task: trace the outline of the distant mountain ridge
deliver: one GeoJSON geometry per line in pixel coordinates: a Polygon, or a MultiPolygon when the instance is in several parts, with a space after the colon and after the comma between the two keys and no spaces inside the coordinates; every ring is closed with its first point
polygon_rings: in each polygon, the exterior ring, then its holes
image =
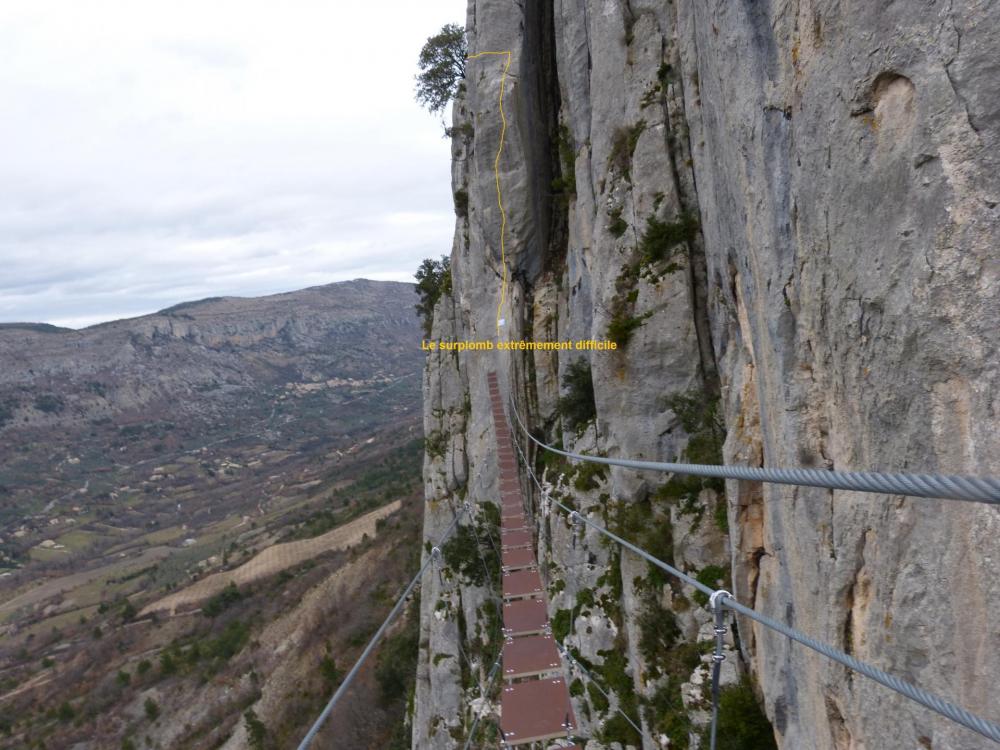
{"type": "Polygon", "coordinates": [[[13,423],[25,425],[107,416],[110,410],[140,408],[176,389],[212,389],[222,384],[243,385],[327,378],[369,377],[373,367],[387,377],[408,372],[419,366],[419,349],[413,344],[420,333],[413,305],[399,303],[412,297],[413,284],[357,280],[257,298],[219,297],[179,304],[150,315],[103,323],[77,331],[32,323],[0,324],[0,428],[13,423]],[[37,395],[50,394],[64,401],[63,408],[36,408],[37,395]],[[304,361],[292,362],[287,355],[291,349],[304,361]],[[236,361],[249,352],[254,354],[248,361],[236,361]]]}
{"type": "Polygon", "coordinates": [[[75,328],[36,321],[18,321],[0,322],[0,332],[7,330],[24,330],[42,333],[78,333],[106,325],[117,324],[158,316],[172,316],[187,310],[214,303],[237,303],[241,301],[264,300],[278,301],[286,297],[300,297],[309,293],[331,291],[353,287],[361,288],[367,284],[382,284],[413,288],[414,284],[406,282],[378,281],[359,278],[352,280],[314,286],[288,292],[280,292],[267,295],[245,296],[238,295],[220,296],[212,296],[194,300],[186,300],[150,313],[103,321],[79,328],[75,328]]]}
{"type": "MultiPolygon", "coordinates": [[[[0,527],[42,507],[102,471],[127,483],[128,473],[121,466],[157,461],[204,446],[248,441],[299,447],[307,453],[324,443],[342,450],[376,429],[413,418],[420,404],[420,326],[411,300],[412,284],[358,280],[258,298],[219,298],[167,308],[170,312],[105,323],[79,331],[52,334],[46,327],[8,326],[0,329],[0,494],[6,497],[0,512],[0,527]],[[66,466],[68,455],[82,462],[66,466]]],[[[91,492],[102,484],[90,481],[91,492]]]]}
{"type": "MultiPolygon", "coordinates": [[[[165,312],[100,324],[80,331],[53,332],[44,324],[6,324],[0,331],[0,542],[29,518],[62,506],[72,494],[99,504],[112,516],[122,512],[111,496],[117,489],[147,478],[146,464],[168,464],[177,457],[213,449],[236,451],[241,446],[269,446],[305,457],[317,451],[345,451],[379,431],[417,424],[420,399],[420,326],[411,300],[413,284],[357,280],[257,298],[216,298],[173,306],[165,312]]],[[[9,550],[17,558],[25,554],[33,539],[31,533],[9,550]]]]}
{"type": "Polygon", "coordinates": [[[6,323],[0,323],[0,331],[9,330],[25,330],[43,333],[52,333],[75,332],[75,329],[44,323],[20,322],[8,322],[6,323]]]}

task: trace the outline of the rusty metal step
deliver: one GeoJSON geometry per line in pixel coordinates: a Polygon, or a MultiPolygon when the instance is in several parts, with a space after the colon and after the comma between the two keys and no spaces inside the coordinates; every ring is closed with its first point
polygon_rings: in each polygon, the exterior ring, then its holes
{"type": "Polygon", "coordinates": [[[502,664],[504,678],[510,680],[548,675],[561,669],[561,659],[554,640],[550,634],[507,639],[502,649],[502,664]]]}
{"type": "Polygon", "coordinates": [[[506,532],[501,529],[501,544],[502,548],[533,547],[533,539],[530,530],[517,530],[506,532]]]}
{"type": "Polygon", "coordinates": [[[506,572],[502,573],[502,596],[504,600],[531,598],[542,595],[544,591],[538,570],[529,568],[521,570],[506,572]]]}
{"type": "Polygon", "coordinates": [[[523,512],[518,512],[518,513],[501,517],[501,531],[512,531],[520,529],[529,529],[526,517],[524,516],[523,512]]]}
{"type": "Polygon", "coordinates": [[[505,686],[501,693],[501,714],[500,721],[504,742],[510,745],[519,745],[567,736],[575,727],[575,721],[565,680],[561,678],[527,681],[505,686]]]}
{"type": "Polygon", "coordinates": [[[503,604],[503,610],[504,632],[505,636],[520,636],[545,633],[549,626],[549,620],[546,603],[542,598],[535,598],[510,601],[503,604]]]}
{"type": "Polygon", "coordinates": [[[510,571],[534,567],[536,566],[536,558],[533,550],[529,548],[518,548],[516,549],[504,549],[502,553],[502,568],[506,571],[510,571]]]}

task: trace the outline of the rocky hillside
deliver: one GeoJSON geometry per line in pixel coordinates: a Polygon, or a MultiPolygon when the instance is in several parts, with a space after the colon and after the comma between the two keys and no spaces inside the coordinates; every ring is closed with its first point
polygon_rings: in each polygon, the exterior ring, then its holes
{"type": "Polygon", "coordinates": [[[219,392],[229,395],[257,387],[333,381],[333,388],[352,378],[390,377],[412,372],[416,320],[411,307],[398,301],[412,297],[412,285],[359,280],[259,298],[215,298],[180,304],[151,315],[93,326],[79,331],[34,324],[0,323],[0,357],[5,365],[0,373],[0,429],[43,429],[49,425],[71,430],[75,424],[104,417],[119,420],[121,416],[163,407],[200,417],[208,402],[224,401],[219,392]]]}
{"type": "MultiPolygon", "coordinates": [[[[579,451],[637,458],[739,464],[1000,474],[998,375],[1000,341],[998,281],[1000,86],[994,52],[1000,44],[1000,8],[983,1],[879,4],[730,2],[694,0],[511,3],[469,0],[469,50],[512,50],[504,104],[509,123],[499,173],[507,215],[506,256],[513,284],[501,312],[507,339],[616,339],[618,351],[594,353],[431,352],[424,373],[424,429],[438,447],[425,460],[425,536],[436,537],[462,500],[480,509],[498,498],[485,373],[492,369],[539,436],[579,451]],[[594,383],[594,418],[577,423],[558,408],[567,373],[581,355],[594,383]]],[[[982,505],[732,482],[724,486],[616,469],[594,474],[537,457],[536,469],[575,506],[713,585],[724,585],[750,606],[988,717],[1000,717],[995,685],[1000,669],[991,614],[1000,604],[998,515],[982,505]]],[[[711,632],[703,603],[587,534],[574,542],[563,519],[539,518],[539,544],[556,633],[590,665],[613,701],[601,703],[583,686],[571,690],[588,746],[697,747],[705,718],[703,645],[711,632]],[[619,707],[642,722],[642,737],[614,717],[619,707]]],[[[886,690],[747,622],[740,622],[728,680],[737,705],[760,704],[782,748],[980,748],[983,740],[886,690]]],[[[493,338],[502,260],[494,165],[501,124],[498,99],[503,59],[470,59],[453,114],[453,186],[459,211],[451,260],[453,290],[434,310],[434,338],[493,338]]],[[[489,667],[493,589],[435,581],[425,586],[413,748],[460,747],[469,705],[489,667]],[[462,617],[440,616],[439,600],[462,617]]]]}
{"type": "Polygon", "coordinates": [[[182,304],[149,316],[113,322],[75,331],[34,325],[6,324],[0,327],[0,458],[4,470],[0,486],[4,499],[0,525],[24,521],[24,516],[87,499],[97,505],[125,485],[142,491],[157,468],[197,455],[209,460],[248,442],[290,452],[303,445],[343,450],[416,406],[420,391],[414,386],[420,359],[413,342],[420,328],[411,306],[399,303],[412,297],[412,285],[360,280],[260,298],[222,298],[182,304]],[[383,409],[371,410],[367,397],[384,392],[383,409]]]}
{"type": "MultiPolygon", "coordinates": [[[[420,541],[420,334],[412,285],[359,280],[256,299],[225,298],[182,304],[153,315],[73,331],[25,323],[0,327],[0,747],[278,748],[295,745],[393,602],[394,593],[412,571],[420,541]]],[[[384,748],[402,727],[409,669],[415,650],[413,625],[402,624],[391,643],[388,668],[372,663],[338,716],[338,737],[323,734],[324,746],[384,748]]]]}

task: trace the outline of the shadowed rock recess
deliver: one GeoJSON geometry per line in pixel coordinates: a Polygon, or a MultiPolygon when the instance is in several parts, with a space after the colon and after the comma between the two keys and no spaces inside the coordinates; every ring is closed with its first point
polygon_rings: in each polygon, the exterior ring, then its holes
{"type": "MultiPolygon", "coordinates": [[[[499,174],[508,215],[506,253],[513,284],[502,312],[510,339],[615,339],[616,352],[431,352],[424,371],[426,538],[437,538],[466,499],[481,522],[498,492],[486,372],[497,370],[501,388],[540,437],[578,451],[649,460],[1000,475],[998,425],[1000,129],[1000,6],[986,2],[839,3],[804,0],[542,1],[470,0],[467,21],[469,50],[513,50],[504,103],[509,123],[499,174]],[[565,375],[582,358],[594,384],[594,419],[565,375]]],[[[985,505],[735,482],[713,483],[619,469],[596,472],[532,454],[533,466],[557,495],[656,554],[773,617],[993,720],[1000,718],[1000,647],[994,618],[1000,604],[1000,515],[985,505]]],[[[699,599],[588,532],[574,536],[563,515],[538,513],[538,553],[556,637],[567,642],[612,697],[609,704],[582,680],[569,688],[587,747],[706,748],[709,614],[699,599]],[[617,707],[642,722],[642,738],[618,718],[617,707]]],[[[740,622],[724,674],[733,691],[752,689],[782,748],[983,748],[986,741],[858,675],[751,623],[740,622]]],[[[499,224],[493,168],[500,132],[498,101],[502,57],[471,60],[454,111],[452,188],[468,194],[468,210],[458,217],[451,257],[453,289],[434,310],[434,339],[493,339],[500,275],[499,224]]],[[[495,586],[428,574],[421,602],[421,650],[412,720],[414,748],[461,748],[496,646],[495,586]]]]}

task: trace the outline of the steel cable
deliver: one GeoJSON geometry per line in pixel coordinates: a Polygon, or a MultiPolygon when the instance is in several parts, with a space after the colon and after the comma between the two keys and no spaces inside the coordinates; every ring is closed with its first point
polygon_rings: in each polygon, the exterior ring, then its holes
{"type": "MultiPolygon", "coordinates": [[[[574,668],[578,669],[598,691],[602,694],[609,704],[612,704],[611,697],[594,678],[588,670],[577,660],[572,655],[569,651],[568,647],[556,640],[555,642],[561,655],[571,663],[571,669],[574,668]]],[[[620,706],[615,710],[636,730],[640,737],[644,736],[642,730],[631,717],[630,718],[620,706]]]]}
{"type": "Polygon", "coordinates": [[[500,559],[501,555],[500,551],[496,544],[493,536],[490,530],[488,520],[487,523],[484,527],[487,537],[494,552],[498,560],[500,559]]]}
{"type": "Polygon", "coordinates": [[[772,483],[891,494],[900,494],[915,497],[948,499],[1000,504],[1000,479],[992,477],[972,477],[952,475],[869,472],[850,472],[804,468],[776,469],[735,466],[690,464],[631,460],[586,455],[562,450],[541,442],[528,431],[512,402],[511,409],[518,423],[529,439],[545,450],[576,460],[642,470],[666,472],[713,478],[768,482],[772,483]]]}
{"type": "MultiPolygon", "coordinates": [[[[719,591],[717,599],[718,603],[792,639],[805,646],[899,693],[949,719],[993,741],[1000,743],[1000,724],[982,718],[925,690],[887,673],[826,644],[820,642],[782,623],[741,604],[725,592],[719,591]]],[[[542,494],[574,518],[585,523],[626,548],[634,552],[647,561],[712,597],[717,592],[623,539],[564,505],[545,491],[532,470],[515,439],[515,444],[527,471],[542,494]]],[[[544,444],[534,441],[544,448],[544,444]]]]}
{"type": "MultiPolygon", "coordinates": [[[[486,679],[487,689],[485,692],[481,692],[481,696],[484,702],[484,708],[485,704],[488,700],[488,695],[491,690],[494,677],[500,667],[501,659],[499,655],[486,679]]],[[[480,720],[485,711],[481,708],[474,721],[464,746],[464,750],[469,750],[474,739],[477,728],[480,720]]]]}
{"type": "MultiPolygon", "coordinates": [[[[476,543],[476,549],[482,565],[484,576],[484,585],[489,585],[490,581],[490,577],[489,568],[485,560],[482,549],[482,544],[479,537],[476,519],[471,511],[471,503],[466,500],[465,507],[470,513],[471,527],[476,543]]],[[[500,555],[490,539],[498,564],[500,560],[500,555]]],[[[489,533],[487,520],[487,535],[489,533]]]]}
{"type": "Polygon", "coordinates": [[[721,605],[718,601],[725,592],[719,590],[710,599],[710,607],[713,613],[714,621],[713,633],[714,637],[714,649],[712,657],[711,687],[712,701],[712,707],[710,729],[710,750],[716,750],[717,743],[719,708],[721,667],[722,663],[726,658],[724,651],[724,637],[727,631],[725,624],[725,614],[721,605]]]}
{"type": "MultiPolygon", "coordinates": [[[[358,673],[361,667],[374,650],[392,622],[403,608],[409,595],[435,559],[434,554],[428,554],[427,559],[399,597],[395,605],[371,639],[354,665],[303,739],[298,746],[298,750],[306,750],[311,744],[321,727],[358,673]]],[[[451,523],[438,541],[438,545],[444,542],[451,534],[457,526],[458,522],[465,510],[463,507],[454,517],[451,523]]]]}
{"type": "Polygon", "coordinates": [[[544,489],[536,476],[529,466],[525,455],[516,439],[514,444],[530,476],[542,495],[570,515],[571,519],[590,526],[653,565],[661,568],[667,572],[710,596],[715,591],[699,581],[668,564],[654,557],[645,551],[584,516],[577,511],[563,504],[544,489]]]}
{"type": "MultiPolygon", "coordinates": [[[[497,608],[497,626],[493,637],[498,649],[496,659],[501,660],[503,644],[502,609],[499,605],[499,600],[490,600],[497,608]]],[[[476,518],[471,517],[473,533],[476,541],[476,545],[484,572],[486,585],[490,585],[490,574],[482,550],[482,546],[477,528],[476,518]]],[[[498,566],[502,565],[500,554],[493,544],[498,566]]],[[[459,649],[464,653],[461,644],[461,633],[459,633],[458,641],[459,649]]],[[[470,518],[472,515],[470,502],[466,501],[465,507],[470,511],[470,518]]],[[[489,520],[487,519],[485,530],[489,536],[489,520]]],[[[466,656],[466,663],[472,668],[471,662],[466,656]]],[[[487,683],[491,678],[487,676],[487,683]]]]}
{"type": "MultiPolygon", "coordinates": [[[[459,633],[459,636],[456,641],[460,658],[460,669],[461,667],[461,661],[463,661],[471,673],[474,668],[473,664],[466,653],[462,645],[462,640],[459,633]]],[[[456,577],[452,585],[452,591],[457,592],[459,588],[459,583],[457,577],[456,577]]],[[[465,718],[463,715],[463,728],[464,730],[465,718]]],[[[460,601],[458,606],[461,606],[460,601]]]]}
{"type": "Polygon", "coordinates": [[[827,657],[895,691],[957,723],[1000,744],[1000,724],[982,718],[923,689],[894,676],[810,637],[778,621],[741,604],[733,598],[724,595],[719,597],[720,604],[790,638],[827,657]]]}

